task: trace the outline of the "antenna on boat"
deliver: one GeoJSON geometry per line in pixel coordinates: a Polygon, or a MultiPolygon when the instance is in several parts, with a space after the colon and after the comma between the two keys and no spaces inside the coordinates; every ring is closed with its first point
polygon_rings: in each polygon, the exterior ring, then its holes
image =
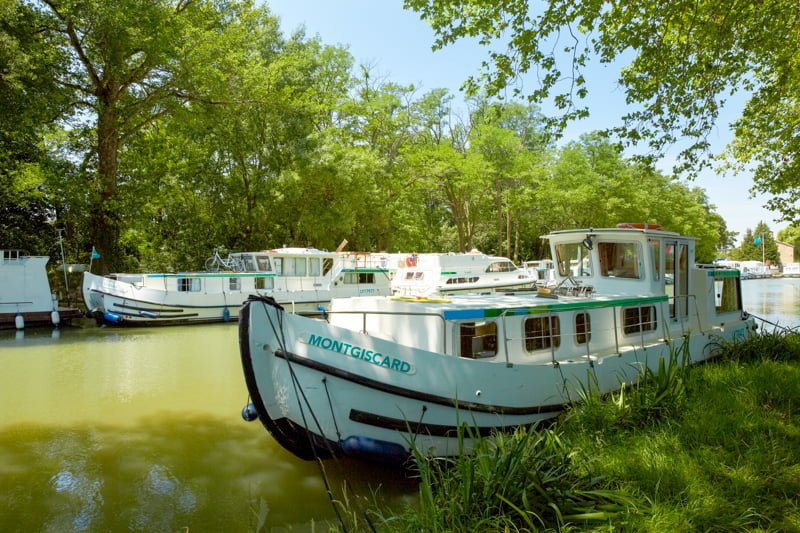
{"type": "Polygon", "coordinates": [[[55,228],[58,234],[61,256],[63,272],[64,272],[65,288],[68,304],[71,308],[71,300],[68,282],[67,269],[67,265],[65,261],[65,256],[62,235],[64,228],[55,228]]]}
{"type": "Polygon", "coordinates": [[[347,239],[343,239],[336,249],[335,251],[336,253],[340,253],[347,245],[349,241],[347,239]]]}

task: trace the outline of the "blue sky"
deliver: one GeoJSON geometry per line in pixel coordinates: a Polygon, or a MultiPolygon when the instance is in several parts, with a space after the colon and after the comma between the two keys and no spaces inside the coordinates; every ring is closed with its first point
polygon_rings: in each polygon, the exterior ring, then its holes
{"type": "MultiPolygon", "coordinates": [[[[266,0],[271,11],[280,18],[283,31],[288,33],[304,25],[308,36],[318,35],[325,44],[341,45],[348,48],[357,63],[371,66],[374,74],[383,76],[389,81],[418,86],[420,95],[435,88],[446,88],[459,99],[459,87],[469,75],[477,73],[486,51],[475,42],[460,42],[443,50],[432,52],[431,47],[434,40],[433,30],[413,12],[402,10],[402,0],[266,0]]],[[[689,185],[704,187],[718,212],[726,221],[729,230],[739,232],[741,237],[748,228],[753,229],[762,219],[775,233],[788,224],[775,222],[776,215],[762,207],[765,197],[750,198],[751,179],[749,175],[721,176],[708,172],[689,185]]],[[[597,64],[587,72],[590,118],[571,124],[565,136],[566,140],[576,139],[583,133],[615,125],[626,111],[623,92],[616,85],[618,66],[604,66],[597,64]]],[[[714,150],[720,151],[731,137],[726,121],[720,124],[710,139],[714,150]]],[[[668,172],[677,150],[672,150],[658,166],[668,172]]],[[[736,108],[727,113],[728,118],[735,118],[736,108]]]]}

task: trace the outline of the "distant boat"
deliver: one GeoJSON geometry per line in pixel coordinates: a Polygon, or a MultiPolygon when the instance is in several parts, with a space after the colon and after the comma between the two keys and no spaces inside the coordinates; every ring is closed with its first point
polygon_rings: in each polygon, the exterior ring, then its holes
{"type": "Polygon", "coordinates": [[[787,263],[783,268],[782,273],[783,277],[800,277],[800,263],[787,263]]]}
{"type": "Polygon", "coordinates": [[[763,264],[763,262],[754,260],[741,261],[725,260],[716,260],[714,264],[722,267],[735,269],[739,271],[742,280],[757,279],[767,278],[773,276],[770,267],[763,264]]]}
{"type": "Polygon", "coordinates": [[[554,283],[556,279],[555,274],[555,267],[553,261],[550,259],[545,259],[543,260],[535,260],[523,262],[523,268],[534,277],[536,286],[545,287],[554,283]]]}
{"type": "Polygon", "coordinates": [[[502,289],[509,289],[533,286],[535,279],[531,273],[518,267],[508,258],[488,255],[475,250],[467,253],[425,253],[377,255],[383,259],[392,273],[392,290],[395,295],[414,297],[421,297],[471,292],[490,292],[502,289]]]}
{"type": "Polygon", "coordinates": [[[49,260],[49,256],[31,256],[20,250],[0,250],[0,323],[0,329],[16,328],[20,329],[37,326],[57,326],[70,323],[74,319],[81,317],[82,313],[76,308],[63,308],[59,307],[56,295],[52,293],[46,270],[46,266],[49,260]]]}
{"type": "Polygon", "coordinates": [[[274,299],[255,297],[246,303],[241,312],[239,342],[246,385],[252,401],[241,413],[246,420],[258,419],[282,446],[304,460],[341,455],[399,461],[409,456],[411,446],[431,456],[452,456],[471,449],[470,433],[459,443],[458,428],[465,424],[481,435],[532,425],[555,416],[593,387],[602,395],[638,379],[646,368],[656,371],[662,362],[683,353],[691,363],[714,357],[720,342],[743,339],[754,331],[753,319],[742,310],[739,271],[695,264],[695,239],[649,225],[627,225],[617,228],[558,231],[547,235],[555,265],[556,286],[531,291],[427,297],[363,297],[333,300],[325,321],[295,315],[274,299]]]}
{"type": "Polygon", "coordinates": [[[281,248],[256,252],[232,253],[226,260],[206,261],[209,271],[172,273],[111,274],[106,276],[85,273],[83,279],[83,297],[89,314],[101,322],[114,325],[173,325],[230,321],[237,320],[240,306],[251,295],[271,296],[292,312],[313,315],[324,313],[332,298],[342,297],[391,294],[388,270],[379,266],[369,254],[346,252],[337,253],[308,248],[281,248]]]}

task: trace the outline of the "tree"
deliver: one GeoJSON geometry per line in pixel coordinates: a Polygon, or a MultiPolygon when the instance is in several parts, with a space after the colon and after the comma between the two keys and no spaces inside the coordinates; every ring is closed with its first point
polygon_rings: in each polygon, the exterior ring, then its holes
{"type": "Polygon", "coordinates": [[[740,260],[751,260],[764,261],[773,264],[780,264],[780,258],[778,248],[772,233],[768,226],[762,221],[756,226],[755,230],[747,229],[744,236],[740,247],[735,250],[734,258],[740,260]]]}
{"type": "MultiPolygon", "coordinates": [[[[550,97],[560,113],[550,124],[561,129],[569,120],[584,117],[588,112],[582,101],[589,92],[583,70],[592,59],[606,64],[633,56],[633,60],[621,70],[619,81],[632,108],[616,131],[626,142],[647,144],[651,161],[677,142],[685,142],[677,169],[695,173],[710,163],[708,138],[727,99],[740,90],[751,96],[735,126],[735,139],[729,152],[736,170],[754,165],[754,190],[773,195],[767,206],[782,213],[784,220],[797,221],[800,216],[797,200],[800,193],[800,136],[797,131],[797,107],[800,103],[800,71],[796,60],[800,22],[794,1],[775,0],[766,4],[741,4],[733,1],[681,0],[670,2],[599,2],[592,0],[533,2],[486,2],[482,0],[405,0],[404,5],[419,12],[433,27],[437,37],[434,47],[439,49],[461,38],[474,38],[491,47],[480,75],[469,79],[466,86],[474,92],[483,90],[490,96],[502,94],[522,75],[535,72],[539,84],[526,95],[535,103],[550,97]]],[[[517,85],[511,94],[522,95],[524,90],[517,85]]]]}
{"type": "Polygon", "coordinates": [[[191,1],[86,0],[79,2],[45,0],[28,4],[47,21],[43,26],[59,53],[70,58],[57,80],[64,90],[76,94],[71,116],[75,128],[83,132],[82,138],[87,146],[83,167],[91,170],[88,176],[91,238],[106,262],[120,261],[117,251],[123,215],[120,188],[126,186],[126,177],[120,174],[119,155],[131,141],[159,119],[168,115],[181,103],[194,99],[202,99],[204,95],[191,92],[190,75],[194,51],[207,49],[210,42],[224,35],[226,26],[237,20],[237,15],[249,9],[249,2],[235,2],[224,5],[205,0],[191,1]]]}

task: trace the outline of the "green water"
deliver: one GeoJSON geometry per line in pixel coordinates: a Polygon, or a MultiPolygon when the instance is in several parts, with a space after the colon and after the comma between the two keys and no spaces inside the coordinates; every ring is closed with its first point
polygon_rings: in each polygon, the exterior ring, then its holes
{"type": "MultiPolygon", "coordinates": [[[[317,463],[301,461],[282,449],[257,422],[245,423],[238,414],[247,400],[238,351],[237,326],[217,325],[135,329],[100,328],[88,322],[83,327],[37,330],[0,332],[0,532],[68,531],[256,531],[261,513],[265,531],[327,531],[320,523],[336,519],[317,463]]],[[[402,472],[352,461],[326,462],[324,467],[332,489],[339,494],[346,480],[355,495],[372,499],[372,490],[379,487],[382,501],[400,502],[414,496],[415,486],[402,472]]]]}

